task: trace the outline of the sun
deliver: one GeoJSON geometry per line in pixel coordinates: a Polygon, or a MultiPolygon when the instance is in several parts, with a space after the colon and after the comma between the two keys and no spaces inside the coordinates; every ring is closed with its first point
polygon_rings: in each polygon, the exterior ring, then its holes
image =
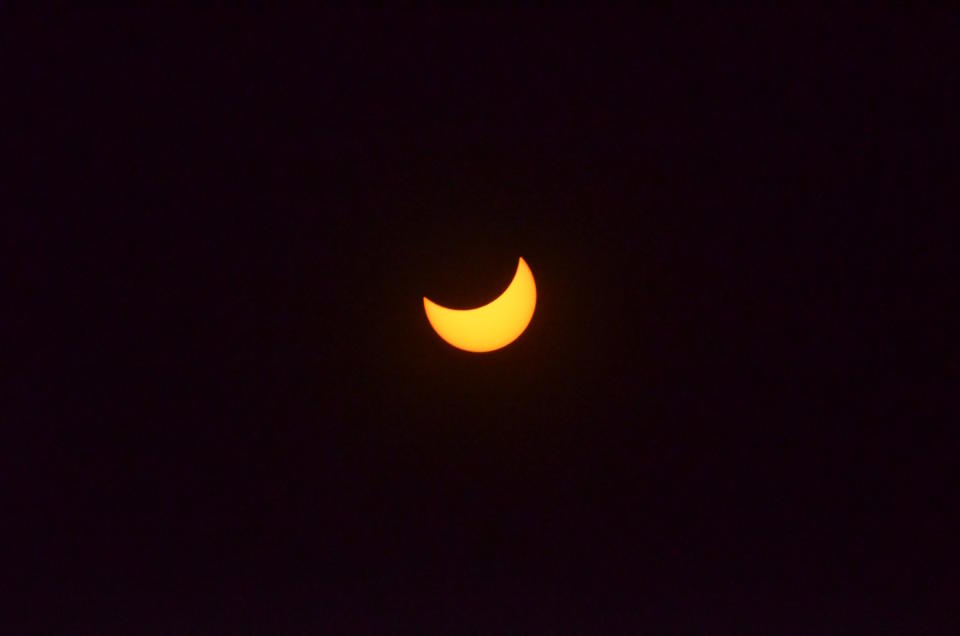
{"type": "Polygon", "coordinates": [[[439,336],[454,347],[471,352],[488,352],[502,348],[513,342],[524,332],[531,320],[535,309],[537,293],[533,275],[525,260],[521,257],[512,281],[505,291],[493,301],[480,307],[465,310],[451,309],[437,304],[424,297],[423,302],[428,321],[439,336]]]}

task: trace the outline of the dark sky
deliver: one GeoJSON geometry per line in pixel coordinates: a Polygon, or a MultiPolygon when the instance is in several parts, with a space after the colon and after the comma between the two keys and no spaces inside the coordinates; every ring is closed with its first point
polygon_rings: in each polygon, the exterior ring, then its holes
{"type": "Polygon", "coordinates": [[[944,415],[955,401],[958,370],[952,316],[958,163],[957,13],[744,12],[345,14],[112,11],[3,18],[0,56],[5,98],[4,153],[15,164],[3,180],[4,331],[16,342],[6,360],[4,506],[4,634],[955,634],[960,624],[956,562],[957,420],[944,415]],[[467,354],[442,343],[423,317],[422,296],[456,308],[482,304],[506,287],[522,255],[537,279],[539,300],[533,322],[517,342],[494,354],[467,354]]]}

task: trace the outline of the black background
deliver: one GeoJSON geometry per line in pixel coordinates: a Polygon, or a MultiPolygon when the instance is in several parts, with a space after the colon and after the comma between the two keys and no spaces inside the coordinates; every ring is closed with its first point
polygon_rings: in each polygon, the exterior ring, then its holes
{"type": "Polygon", "coordinates": [[[6,633],[179,634],[547,633],[762,634],[956,634],[956,421],[945,415],[958,374],[947,307],[957,294],[950,267],[957,186],[957,17],[954,13],[765,11],[272,14],[254,11],[171,13],[114,10],[3,19],[4,143],[14,166],[4,181],[5,330],[15,343],[7,360],[4,484],[6,633]],[[449,347],[428,328],[420,298],[464,308],[486,302],[507,286],[520,255],[530,263],[539,289],[537,312],[521,339],[499,352],[474,356],[449,347]]]}

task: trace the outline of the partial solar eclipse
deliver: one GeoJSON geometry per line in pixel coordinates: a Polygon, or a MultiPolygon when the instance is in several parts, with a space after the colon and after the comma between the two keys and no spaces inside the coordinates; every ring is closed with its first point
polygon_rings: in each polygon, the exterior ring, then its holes
{"type": "Polygon", "coordinates": [[[532,272],[521,256],[512,281],[505,291],[493,301],[480,307],[462,310],[443,307],[424,297],[423,302],[427,318],[433,328],[442,339],[456,348],[472,352],[488,352],[502,348],[517,339],[524,331],[532,318],[536,303],[536,289],[532,272]]]}

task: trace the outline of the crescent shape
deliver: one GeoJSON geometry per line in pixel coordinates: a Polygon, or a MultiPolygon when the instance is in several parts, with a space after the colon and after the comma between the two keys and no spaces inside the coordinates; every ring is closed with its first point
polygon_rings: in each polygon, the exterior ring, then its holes
{"type": "Polygon", "coordinates": [[[512,281],[505,291],[493,301],[480,307],[465,310],[451,309],[437,304],[424,297],[423,302],[428,321],[441,338],[453,346],[470,352],[488,352],[504,347],[519,337],[531,321],[536,303],[536,289],[532,272],[521,256],[512,281]]]}

